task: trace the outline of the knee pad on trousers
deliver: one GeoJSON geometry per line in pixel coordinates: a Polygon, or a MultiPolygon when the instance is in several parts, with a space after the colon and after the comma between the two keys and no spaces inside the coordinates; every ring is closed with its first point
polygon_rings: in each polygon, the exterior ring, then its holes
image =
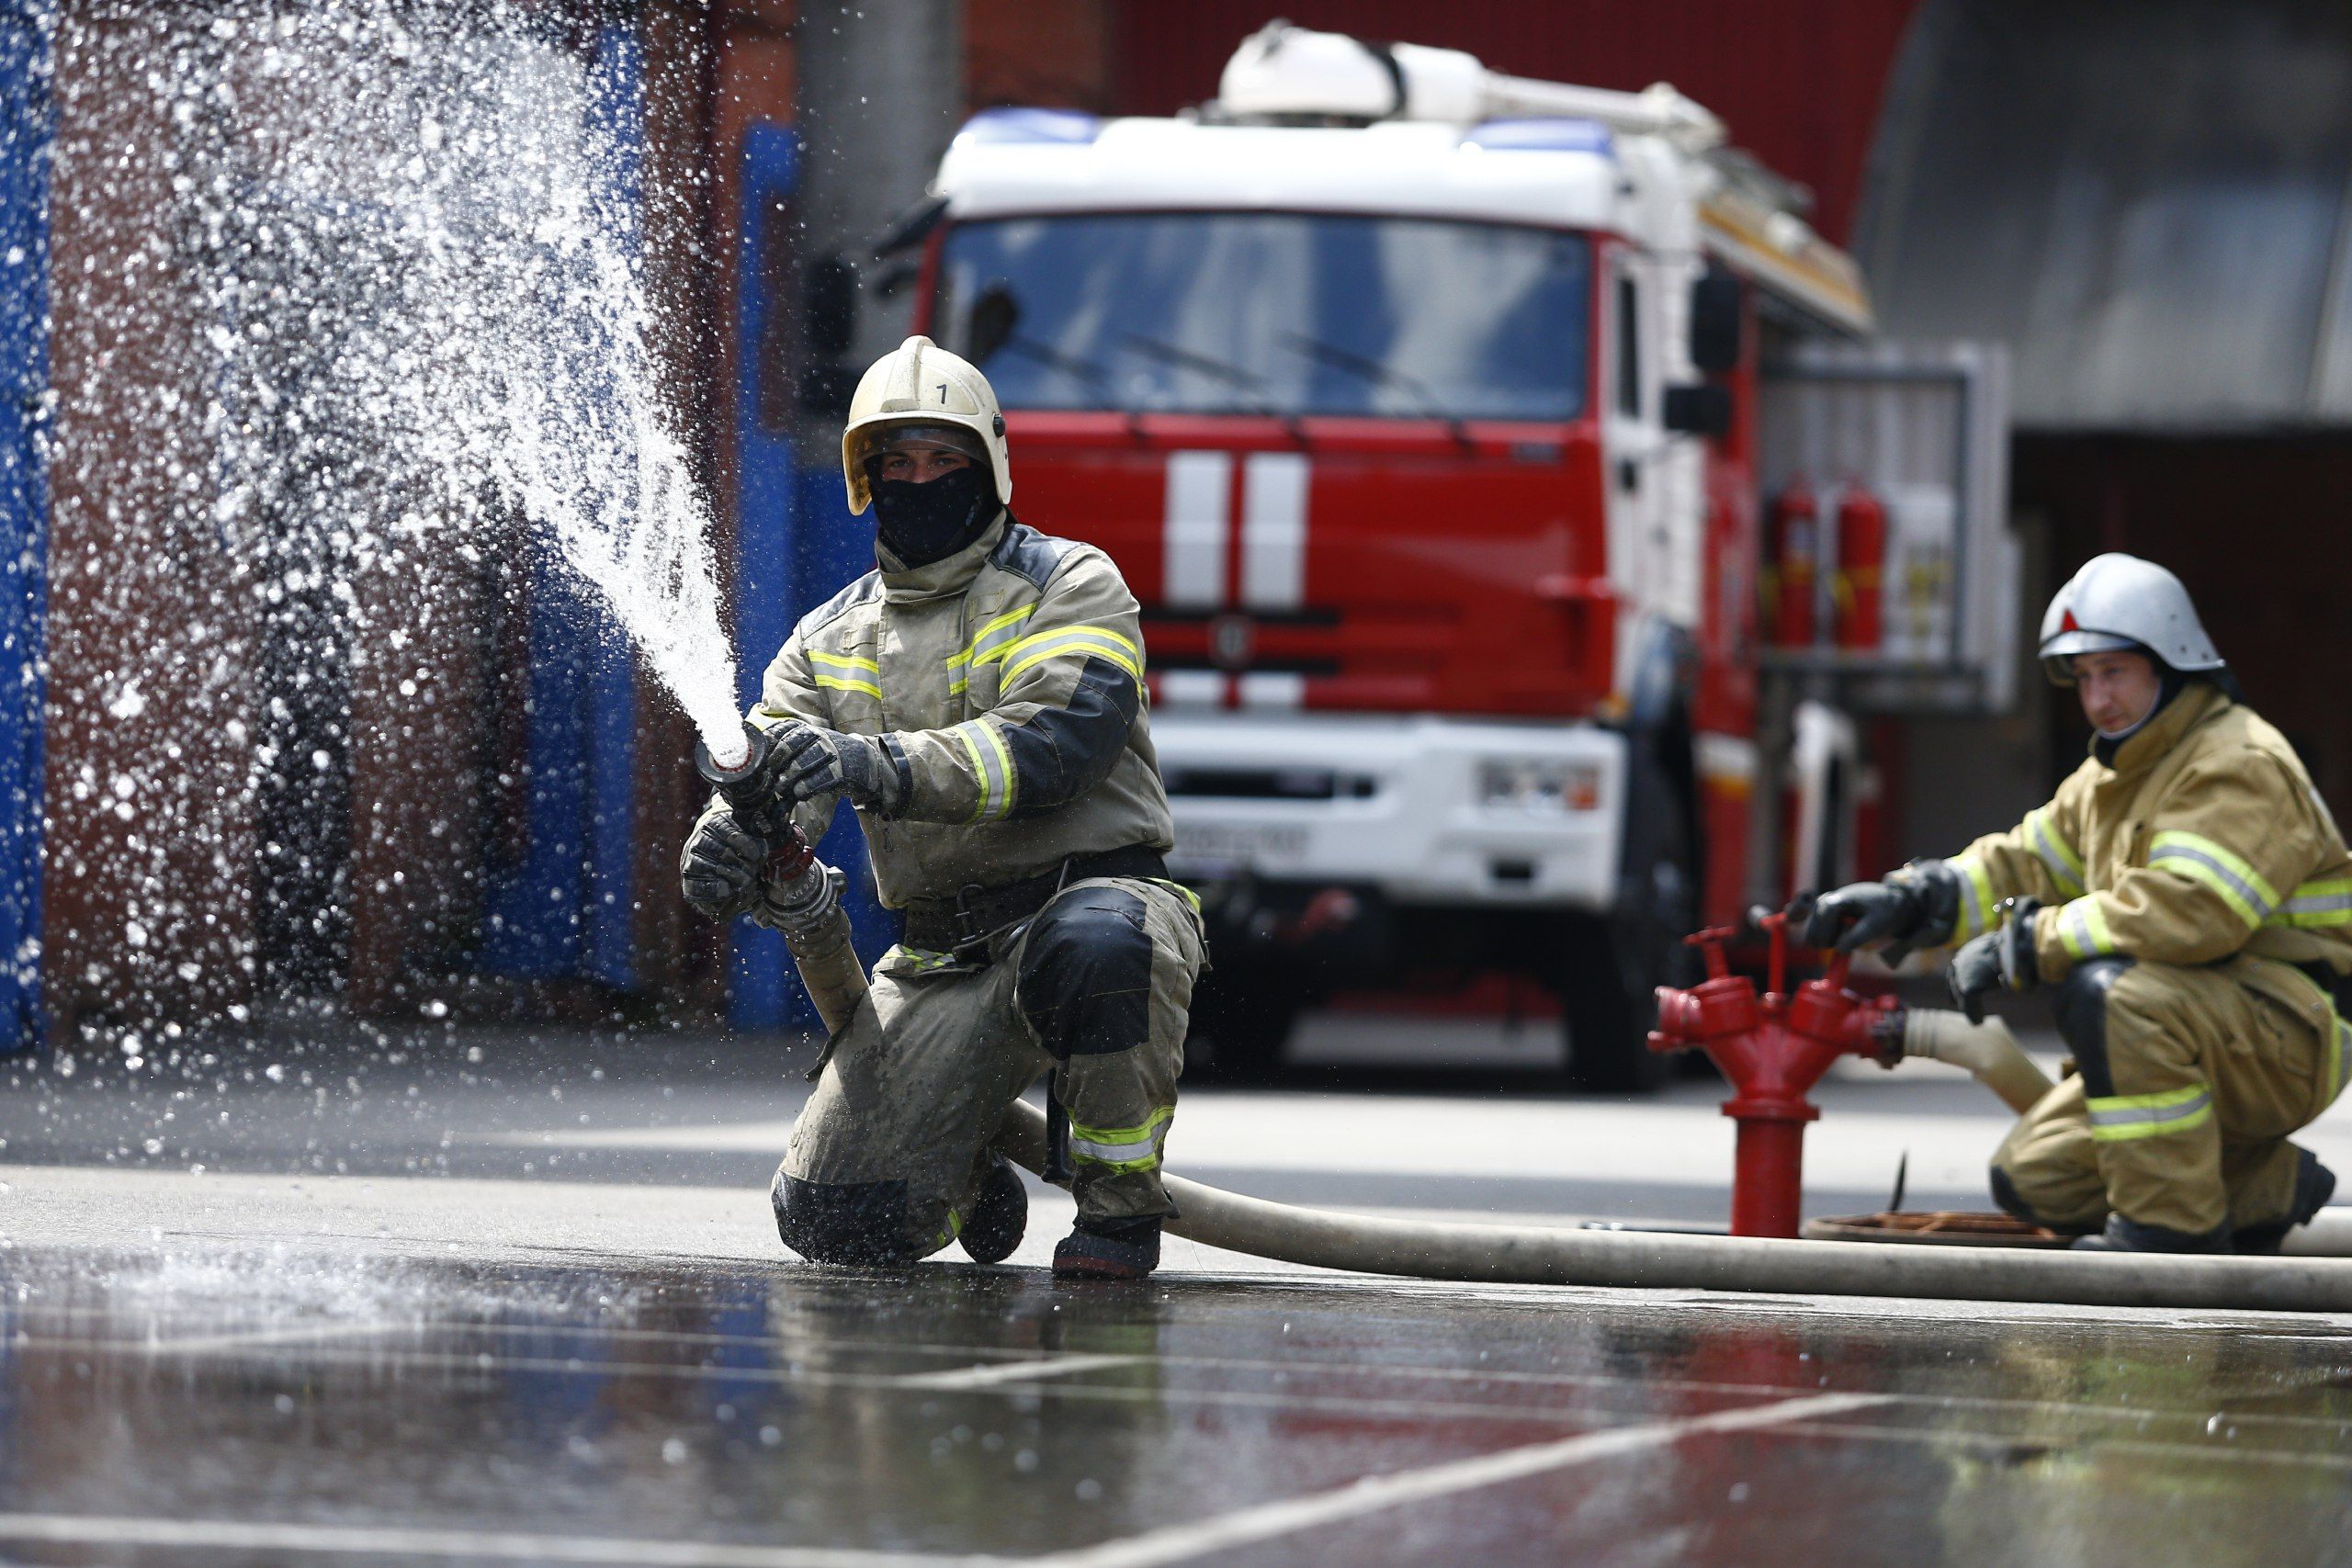
{"type": "Polygon", "coordinates": [[[907,1233],[907,1189],[903,1180],[835,1185],[810,1182],[779,1174],[771,1191],[779,1234],[786,1246],[809,1261],[851,1265],[883,1265],[915,1261],[931,1250],[915,1245],[907,1233]]]}
{"type": "Polygon", "coordinates": [[[1016,984],[1019,1006],[1049,1055],[1063,1062],[1075,1055],[1114,1053],[1141,1045],[1148,1035],[1153,951],[1142,899],[1122,888],[1092,887],[1064,896],[1041,915],[1027,938],[1016,984]]]}
{"type": "Polygon", "coordinates": [[[2086,1220],[2078,1217],[2064,1224],[2039,1212],[2026,1199],[2009,1171],[1997,1165],[1990,1168],[1989,1181],[1992,1198],[1999,1209],[2023,1224],[2039,1226],[2064,1235],[2076,1235],[2096,1227],[2100,1221],[2096,1215],[2086,1220]]]}
{"type": "Polygon", "coordinates": [[[2073,970],[2056,990],[2054,1011],[2058,1028],[2071,1052],[2088,1094],[2098,1099],[2115,1094],[2108,1055],[2107,1017],[2112,988],[2134,963],[2131,958],[2101,958],[2084,963],[2073,970]]]}
{"type": "Polygon", "coordinates": [[[2038,1225],[2044,1224],[2018,1191],[2009,1173],[1999,1166],[1991,1167],[1989,1182],[1992,1197],[1997,1207],[2012,1217],[2025,1224],[2038,1225]]]}

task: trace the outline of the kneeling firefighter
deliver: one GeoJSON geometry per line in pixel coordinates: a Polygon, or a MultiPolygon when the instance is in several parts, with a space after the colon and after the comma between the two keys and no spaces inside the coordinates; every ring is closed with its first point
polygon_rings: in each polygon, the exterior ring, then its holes
{"type": "MultiPolygon", "coordinates": [[[[774,1207],[786,1245],[812,1260],[856,1265],[913,1261],[956,1239],[976,1260],[997,1262],[1019,1245],[1029,1207],[1019,1176],[990,1146],[1009,1104],[1050,1072],[1056,1155],[1078,1203],[1076,1228],[1055,1250],[1057,1274],[1139,1279],[1158,1265],[1161,1220],[1172,1212],[1159,1175],[1204,938],[1195,898],[1165,875],[1172,823],[1148,731],[1138,606],[1112,561],[1097,548],[1043,534],[1014,520],[1005,426],[993,389],[975,367],[917,335],[872,367],[855,389],[842,445],[851,512],[876,511],[877,567],[799,622],[769,668],[750,724],[768,736],[774,790],[812,842],[843,798],[857,811],[884,904],[905,912],[904,940],[876,964],[867,998],[832,1041],[773,1186],[774,1207]]],[[[712,919],[768,913],[763,847],[716,795],[687,842],[681,871],[690,901],[712,919]]]]}
{"type": "Polygon", "coordinates": [[[2056,1017],[2075,1069],[2018,1122],[1992,1161],[1993,1197],[2017,1217],[2079,1236],[2076,1247],[2167,1252],[2277,1252],[2288,1230],[2309,1220],[2333,1191],[2335,1176],[2287,1137],[2324,1111],[2345,1086],[2348,1032],[2338,1010],[2352,1004],[2352,856],[2291,745],[2245,704],[2181,582],[2165,569],[2124,554],[2090,559],[2051,602],[2039,650],[2051,680],[2074,686],[2095,732],[2086,761],[2013,830],[1983,838],[1951,859],[1916,862],[1879,882],[1849,886],[1818,900],[1804,934],[1816,946],[1890,942],[1894,953],[1964,941],[1949,967],[1952,991],[1974,1020],[1989,990],[2055,987],[2056,1017]]]}

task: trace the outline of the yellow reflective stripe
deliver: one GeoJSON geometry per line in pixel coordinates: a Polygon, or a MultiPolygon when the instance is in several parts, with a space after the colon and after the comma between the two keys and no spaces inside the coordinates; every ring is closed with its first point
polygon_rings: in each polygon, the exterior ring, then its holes
{"type": "Polygon", "coordinates": [[[988,811],[991,802],[991,784],[988,766],[978,743],[970,732],[974,725],[956,726],[955,732],[969,755],[978,790],[978,797],[971,819],[977,821],[988,811]]]}
{"type": "Polygon", "coordinates": [[[1967,886],[1969,896],[1962,903],[1958,913],[1962,929],[1956,935],[1973,935],[1991,929],[1996,903],[1987,867],[1973,853],[1945,863],[1962,877],[1967,886]]]}
{"type": "Polygon", "coordinates": [[[2050,871],[2060,888],[2069,898],[2079,897],[2085,892],[2084,867],[2079,856],[2052,828],[2048,811],[2039,808],[2029,813],[2025,822],[2027,835],[2032,842],[2037,855],[2050,871]]]}
{"type": "Polygon", "coordinates": [[[971,757],[980,785],[980,796],[970,821],[999,820],[1008,814],[1013,803],[1015,775],[1010,754],[994,728],[981,721],[974,720],[953,728],[971,757]]]}
{"type": "Polygon", "coordinates": [[[947,664],[951,670],[960,669],[975,661],[985,662],[1001,656],[1004,647],[1009,646],[1013,638],[995,635],[1017,625],[1035,613],[1036,606],[1032,604],[999,615],[983,626],[963,650],[949,658],[947,664]]]}
{"type": "Polygon", "coordinates": [[[1080,651],[1100,655],[1121,666],[1135,679],[1142,680],[1141,657],[1132,641],[1106,628],[1089,626],[1071,627],[1034,635],[1012,645],[1003,654],[1008,665],[1000,679],[1001,688],[1011,684],[1021,672],[1047,659],[1065,652],[1080,651]]]}
{"type": "Polygon", "coordinates": [[[2345,1091],[2345,1037],[2352,1033],[2352,1022],[2346,1022],[2335,1011],[2334,1001],[2328,1002],[2328,1105],[2335,1105],[2335,1098],[2345,1091]]]}
{"type": "Polygon", "coordinates": [[[1071,1122],[1069,1128],[1069,1149],[1074,1159],[1121,1172],[1149,1170],[1159,1165],[1166,1130],[1174,1111],[1172,1106],[1158,1110],[1143,1123],[1133,1127],[1096,1128],[1071,1122]]]}
{"type": "Polygon", "coordinates": [[[2087,1098],[2086,1107],[2093,1140],[2103,1142],[2132,1141],[2192,1131],[2211,1122],[2213,1111],[2210,1088],[2201,1084],[2152,1094],[2087,1098]]]}
{"type": "Polygon", "coordinates": [[[820,688],[859,692],[869,695],[880,703],[884,694],[878,685],[867,681],[820,674],[815,676],[815,684],[820,688]]]}
{"type": "Polygon", "coordinates": [[[1009,814],[1017,795],[1017,777],[1012,759],[1000,733],[993,727],[982,726],[982,733],[996,757],[1001,771],[1003,784],[1002,798],[994,815],[1000,818],[1009,814]]]}
{"type": "Polygon", "coordinates": [[[2283,904],[2264,922],[2268,925],[2299,928],[2318,928],[2352,924],[2352,879],[2307,881],[2296,886],[2283,904]]]}
{"type": "Polygon", "coordinates": [[[2086,896],[2070,901],[2060,908],[2059,913],[2061,941],[2067,952],[2078,961],[2112,953],[2116,947],[2097,897],[2086,896]]]}
{"type": "Polygon", "coordinates": [[[2213,888],[2250,927],[2260,925],[2280,901],[2275,890],[2249,863],[2220,843],[2186,830],[2173,829],[2157,832],[2153,840],[2148,865],[2183,875],[2213,888]]]}
{"type": "Polygon", "coordinates": [[[812,662],[838,669],[869,671],[878,676],[881,669],[877,661],[865,657],[837,655],[809,650],[808,656],[812,662]]]}
{"type": "Polygon", "coordinates": [[[1181,896],[1188,904],[1196,917],[1202,913],[1202,903],[1200,897],[1193,890],[1181,884],[1167,880],[1155,878],[1151,880],[1181,896]]]}
{"type": "Polygon", "coordinates": [[[896,944],[885,953],[877,963],[876,967],[902,960],[909,962],[918,971],[948,966],[961,966],[959,962],[951,954],[932,950],[914,949],[901,944],[896,944]]]}

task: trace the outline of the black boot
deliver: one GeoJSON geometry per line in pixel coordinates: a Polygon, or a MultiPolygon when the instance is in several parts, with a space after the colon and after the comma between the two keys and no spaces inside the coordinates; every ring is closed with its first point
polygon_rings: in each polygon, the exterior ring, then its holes
{"type": "Polygon", "coordinates": [[[1155,1269],[1159,1258],[1160,1219],[1156,1218],[1126,1221],[1080,1220],[1071,1234],[1057,1244],[1052,1269],[1057,1278],[1124,1280],[1140,1280],[1155,1269]]]}
{"type": "Polygon", "coordinates": [[[994,1265],[1013,1253],[1024,1235],[1029,1206],[1027,1192],[1018,1174],[1001,1155],[991,1155],[989,1168],[978,1185],[970,1215],[958,1234],[958,1242],[973,1261],[994,1265]]]}
{"type": "Polygon", "coordinates": [[[2119,1213],[2110,1213],[2103,1232],[2076,1237],[2071,1244],[2072,1250],[2177,1254],[2229,1254],[2233,1250],[2225,1226],[2201,1235],[2132,1221],[2119,1213]]]}
{"type": "Polygon", "coordinates": [[[2290,1230],[2309,1223],[2332,1196],[2336,1183],[2335,1174],[2308,1149],[2299,1149],[2299,1164],[2288,1216],[2278,1221],[2245,1227],[2233,1233],[2232,1239],[2236,1252],[2250,1255],[2278,1255],[2290,1230]]]}

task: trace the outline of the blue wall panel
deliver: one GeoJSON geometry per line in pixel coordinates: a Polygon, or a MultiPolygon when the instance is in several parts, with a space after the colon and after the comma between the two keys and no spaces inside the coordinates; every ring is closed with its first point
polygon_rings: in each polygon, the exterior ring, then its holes
{"type": "MultiPolygon", "coordinates": [[[[748,129],[743,150],[741,229],[739,246],[736,401],[738,466],[737,652],[741,701],[747,709],[757,699],[762,673],[799,617],[873,566],[871,529],[847,512],[837,468],[798,467],[792,437],[800,414],[782,330],[790,302],[777,296],[787,269],[791,199],[797,187],[800,152],[796,133],[779,123],[758,122],[748,129]]],[[[734,925],[730,1020],[738,1029],[764,1030],[814,1026],[818,1019],[778,935],[744,920],[734,925]]],[[[848,906],[858,949],[869,963],[896,939],[896,919],[879,908],[871,893],[864,841],[852,815],[844,810],[817,849],[824,860],[850,874],[848,906]]]]}
{"type": "MultiPolygon", "coordinates": [[[[738,249],[736,428],[738,460],[735,648],[741,704],[746,710],[757,700],[762,671],[790,631],[798,591],[793,570],[796,468],[790,434],[792,406],[771,351],[782,302],[774,296],[782,239],[767,226],[782,223],[799,173],[797,138],[783,126],[757,121],[746,132],[741,184],[742,213],[738,249]]],[[[730,1021],[741,1030],[768,1030],[808,1026],[816,1015],[799,984],[780,935],[740,919],[731,928],[733,965],[729,998],[730,1021]]]]}
{"type": "MultiPolygon", "coordinates": [[[[620,990],[633,988],[639,976],[634,950],[636,767],[639,694],[633,649],[612,614],[564,566],[535,558],[530,581],[526,747],[527,840],[519,864],[488,888],[484,939],[478,961],[489,971],[527,978],[590,977],[620,990]]],[[[608,152],[594,198],[600,224],[637,255],[643,148],[643,48],[631,29],[612,27],[602,34],[591,79],[590,143],[608,152]]]]}
{"type": "Polygon", "coordinates": [[[48,40],[54,13],[38,0],[6,0],[0,4],[0,1053],[28,1050],[39,1043],[42,1027],[40,960],[45,698],[42,676],[48,543],[46,476],[40,430],[48,378],[48,155],[53,130],[48,40]]]}

